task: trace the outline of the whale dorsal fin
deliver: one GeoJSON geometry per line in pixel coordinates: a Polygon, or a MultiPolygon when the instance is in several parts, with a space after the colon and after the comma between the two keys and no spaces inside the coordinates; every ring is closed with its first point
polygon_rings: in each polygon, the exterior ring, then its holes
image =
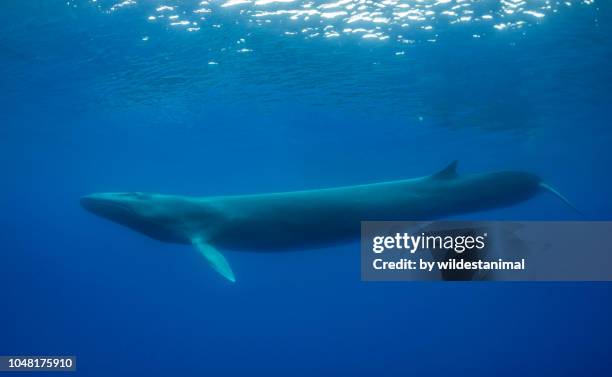
{"type": "Polygon", "coordinates": [[[211,245],[203,241],[201,237],[193,237],[191,240],[193,244],[196,248],[204,257],[214,270],[230,281],[235,282],[236,280],[233,272],[229,264],[223,255],[211,245]]]}
{"type": "Polygon", "coordinates": [[[458,160],[455,160],[452,162],[443,169],[432,175],[431,174],[431,178],[438,179],[450,179],[454,178],[458,175],[456,171],[458,163],[458,160]]]}

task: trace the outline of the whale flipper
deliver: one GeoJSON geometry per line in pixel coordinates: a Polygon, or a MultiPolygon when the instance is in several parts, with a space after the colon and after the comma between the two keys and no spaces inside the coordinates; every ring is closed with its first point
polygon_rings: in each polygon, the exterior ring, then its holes
{"type": "Polygon", "coordinates": [[[205,258],[212,268],[219,273],[228,280],[232,282],[236,282],[235,276],[229,264],[223,255],[217,250],[215,248],[204,241],[199,237],[192,238],[192,243],[196,248],[205,258]]]}

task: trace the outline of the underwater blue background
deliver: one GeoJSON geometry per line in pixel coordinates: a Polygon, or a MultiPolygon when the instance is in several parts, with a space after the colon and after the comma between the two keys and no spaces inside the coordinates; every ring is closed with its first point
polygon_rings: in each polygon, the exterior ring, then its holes
{"type": "MultiPolygon", "coordinates": [[[[210,15],[209,22],[223,26],[192,31],[148,21],[147,1],[115,11],[88,1],[4,1],[0,18],[0,169],[0,355],[77,355],[79,375],[204,375],[221,376],[252,375],[610,375],[612,287],[609,283],[361,283],[358,244],[303,252],[278,253],[226,253],[239,281],[233,286],[214,273],[191,247],[161,243],[86,213],[79,205],[79,196],[100,191],[140,191],[195,195],[238,194],[324,187],[428,175],[458,158],[460,173],[517,168],[537,173],[563,193],[592,220],[612,220],[611,161],[612,7],[608,1],[571,4],[517,28],[486,28],[476,23],[435,25],[436,39],[416,30],[413,43],[352,37],[308,38],[285,33],[286,21],[257,25],[245,21],[245,15],[223,9],[210,15]],[[250,51],[239,53],[235,45],[243,37],[250,51]]],[[[544,195],[510,208],[462,216],[467,219],[576,219],[575,215],[551,195],[544,195]]],[[[494,6],[496,2],[477,2],[480,7],[494,6]]]]}

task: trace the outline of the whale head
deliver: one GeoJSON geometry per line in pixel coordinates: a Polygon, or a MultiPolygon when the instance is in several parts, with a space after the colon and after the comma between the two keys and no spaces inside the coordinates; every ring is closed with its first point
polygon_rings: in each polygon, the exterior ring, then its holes
{"type": "Polygon", "coordinates": [[[156,239],[167,242],[181,242],[182,235],[177,233],[175,217],[168,210],[180,208],[180,200],[175,197],[171,196],[138,192],[118,192],[114,193],[97,193],[85,196],[80,199],[81,206],[90,212],[94,214],[120,224],[156,239]]]}

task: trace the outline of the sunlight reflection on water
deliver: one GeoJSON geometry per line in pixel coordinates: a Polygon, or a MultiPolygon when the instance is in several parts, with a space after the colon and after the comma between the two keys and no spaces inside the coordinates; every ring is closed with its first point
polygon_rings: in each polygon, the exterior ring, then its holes
{"type": "MultiPolygon", "coordinates": [[[[358,117],[362,114],[384,114],[398,118],[397,124],[433,124],[445,127],[475,127],[499,130],[531,130],[549,122],[549,117],[572,111],[580,103],[591,105],[607,91],[608,26],[598,20],[605,12],[585,1],[552,2],[544,0],[469,1],[465,0],[383,0],[379,2],[364,0],[305,1],[295,0],[142,1],[70,0],[70,9],[47,19],[42,32],[32,29],[31,60],[13,54],[15,62],[7,76],[22,88],[45,82],[58,93],[75,92],[81,109],[105,109],[153,112],[163,123],[177,123],[191,118],[185,114],[200,114],[204,119],[212,107],[231,108],[233,112],[255,113],[273,118],[276,112],[318,108],[358,117]],[[36,70],[42,58],[52,74],[64,68],[71,80],[52,81],[53,76],[36,70]]],[[[22,40],[6,41],[3,51],[21,51],[22,40]]],[[[10,34],[29,33],[32,22],[25,19],[21,29],[12,28],[10,34]]]]}
{"type": "Polygon", "coordinates": [[[503,0],[495,1],[473,0],[335,0],[314,1],[310,0],[182,0],[166,0],[153,6],[148,2],[133,0],[118,1],[87,0],[106,12],[115,12],[134,7],[146,7],[147,22],[164,24],[190,32],[198,32],[211,27],[222,27],[224,23],[242,23],[262,27],[279,26],[279,31],[285,35],[300,35],[306,38],[325,38],[352,37],[383,41],[389,40],[409,44],[421,39],[433,42],[438,38],[441,26],[467,23],[482,26],[481,31],[472,37],[477,38],[488,31],[522,28],[538,22],[547,15],[578,4],[592,4],[595,0],[503,0]]]}

